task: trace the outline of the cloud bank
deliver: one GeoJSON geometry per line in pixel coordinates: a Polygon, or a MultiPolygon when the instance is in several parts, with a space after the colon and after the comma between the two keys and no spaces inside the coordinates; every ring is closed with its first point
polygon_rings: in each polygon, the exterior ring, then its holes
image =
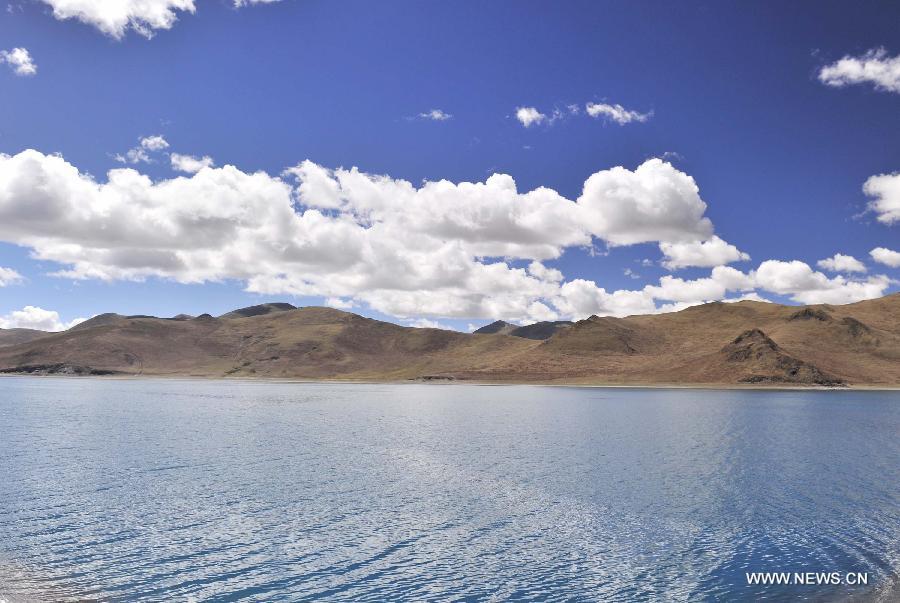
{"type": "Polygon", "coordinates": [[[748,257],[715,234],[695,180],[661,159],[650,159],[633,170],[619,166],[593,173],[585,182],[580,196],[573,201],[546,187],[520,192],[512,176],[496,173],[482,182],[429,181],[417,186],[400,179],[349,169],[329,169],[307,160],[275,177],[264,172],[246,173],[233,166],[204,167],[191,174],[156,181],[132,168],[110,169],[104,181],[95,180],[59,156],[28,150],[0,157],[0,240],[30,249],[34,259],[59,263],[58,276],[75,279],[134,280],[157,277],[184,283],[236,280],[253,293],[324,297],[335,307],[365,306],[395,317],[501,318],[524,321],[655,312],[707,301],[755,295],[757,288],[806,303],[843,303],[882,295],[892,282],[883,274],[857,279],[818,273],[803,262],[763,261],[755,271],[744,272],[722,264],[748,257]],[[593,246],[598,241],[610,247],[647,243],[659,245],[670,267],[712,266],[709,276],[689,281],[668,275],[640,290],[609,290],[589,280],[568,280],[550,264],[568,249],[593,246]]]}

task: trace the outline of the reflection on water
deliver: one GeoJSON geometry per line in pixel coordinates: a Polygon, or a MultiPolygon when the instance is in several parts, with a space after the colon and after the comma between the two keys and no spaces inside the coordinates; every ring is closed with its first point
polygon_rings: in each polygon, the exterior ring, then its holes
{"type": "Polygon", "coordinates": [[[900,393],[715,391],[406,385],[269,384],[231,382],[0,378],[0,415],[4,450],[0,462],[0,599],[42,599],[269,601],[321,597],[333,600],[781,600],[801,596],[808,600],[891,599],[900,567],[900,393]],[[868,571],[869,588],[838,586],[747,586],[747,571],[868,571]]]}

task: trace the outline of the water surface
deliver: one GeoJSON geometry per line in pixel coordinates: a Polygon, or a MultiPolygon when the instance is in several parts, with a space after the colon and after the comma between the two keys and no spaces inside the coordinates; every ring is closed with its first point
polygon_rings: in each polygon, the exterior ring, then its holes
{"type": "Polygon", "coordinates": [[[801,392],[390,385],[279,384],[199,381],[3,378],[0,383],[3,453],[0,459],[0,600],[220,601],[549,600],[790,600],[893,599],[900,559],[900,392],[815,391],[801,392]],[[841,586],[747,586],[746,571],[867,571],[869,588],[841,586]]]}

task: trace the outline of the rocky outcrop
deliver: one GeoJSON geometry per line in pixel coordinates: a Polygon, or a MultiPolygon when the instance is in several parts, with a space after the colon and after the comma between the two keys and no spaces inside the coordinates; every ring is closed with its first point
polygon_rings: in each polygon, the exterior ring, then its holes
{"type": "Polygon", "coordinates": [[[744,374],[738,375],[738,382],[749,383],[778,383],[832,386],[845,384],[842,380],[821,370],[814,365],[796,358],[786,353],[760,329],[754,328],[742,333],[722,349],[726,361],[744,374]]]}

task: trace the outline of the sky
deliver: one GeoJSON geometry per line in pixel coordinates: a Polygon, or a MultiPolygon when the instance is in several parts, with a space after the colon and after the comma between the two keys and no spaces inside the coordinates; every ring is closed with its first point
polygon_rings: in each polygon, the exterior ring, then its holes
{"type": "Polygon", "coordinates": [[[59,330],[98,313],[169,315],[213,313],[266,301],[335,307],[404,324],[469,330],[497,318],[520,322],[671,311],[707,301],[753,299],[785,303],[850,303],[900,291],[900,6],[895,2],[513,2],[106,0],[11,0],[0,15],[0,326],[59,330]]]}

